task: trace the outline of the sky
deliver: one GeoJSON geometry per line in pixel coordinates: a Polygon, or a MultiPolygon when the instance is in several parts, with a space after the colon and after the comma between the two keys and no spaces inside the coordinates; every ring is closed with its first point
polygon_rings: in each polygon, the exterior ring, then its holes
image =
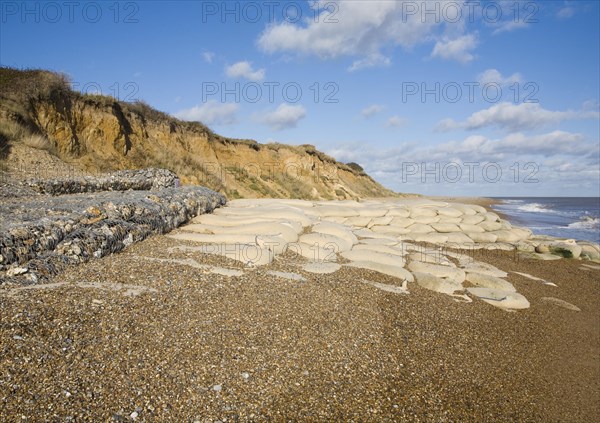
{"type": "Polygon", "coordinates": [[[375,180],[396,191],[449,196],[600,196],[600,1],[361,1],[357,0],[327,1],[52,1],[32,2],[0,1],[0,65],[22,68],[43,68],[65,73],[78,91],[111,95],[123,101],[140,100],[181,119],[201,121],[222,136],[292,144],[311,144],[342,162],[358,162],[375,180]]]}

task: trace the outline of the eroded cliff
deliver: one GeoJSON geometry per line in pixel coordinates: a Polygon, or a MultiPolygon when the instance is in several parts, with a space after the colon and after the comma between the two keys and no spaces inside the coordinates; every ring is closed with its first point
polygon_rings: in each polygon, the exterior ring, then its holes
{"type": "MultiPolygon", "coordinates": [[[[176,172],[184,183],[203,185],[223,193],[230,198],[257,197],[320,199],[342,199],[390,196],[395,194],[376,182],[357,165],[340,163],[309,145],[293,146],[278,144],[261,144],[251,140],[230,139],[218,135],[200,123],[181,121],[141,103],[124,103],[107,96],[83,95],[70,89],[69,83],[63,76],[51,72],[32,70],[24,71],[0,67],[0,128],[18,125],[25,133],[42,135],[48,139],[55,154],[63,160],[87,171],[104,171],[150,167],[162,167],[176,172]]],[[[4,135],[4,143],[10,143],[9,136],[4,135]]]]}

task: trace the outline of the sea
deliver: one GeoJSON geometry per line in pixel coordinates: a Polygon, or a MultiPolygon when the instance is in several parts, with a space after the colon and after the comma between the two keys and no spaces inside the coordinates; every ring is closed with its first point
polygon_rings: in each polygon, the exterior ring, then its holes
{"type": "Polygon", "coordinates": [[[502,202],[492,206],[493,209],[505,215],[512,224],[527,227],[537,234],[548,235],[556,237],[590,241],[600,243],[600,197],[495,197],[502,202]]]}

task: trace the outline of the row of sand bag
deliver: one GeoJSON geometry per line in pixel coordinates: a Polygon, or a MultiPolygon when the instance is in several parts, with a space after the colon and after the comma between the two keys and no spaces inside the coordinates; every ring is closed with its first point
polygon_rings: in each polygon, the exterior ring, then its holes
{"type": "MultiPolygon", "coordinates": [[[[400,279],[405,285],[415,282],[427,289],[453,296],[464,301],[470,301],[467,292],[495,306],[512,309],[526,308],[530,305],[523,296],[517,293],[512,284],[502,278],[506,273],[485,263],[472,261],[468,256],[439,249],[429,249],[390,237],[383,236],[359,239],[347,226],[330,222],[320,222],[310,226],[310,232],[305,232],[301,224],[281,220],[256,222],[233,226],[217,226],[205,223],[193,223],[185,227],[185,231],[172,235],[173,238],[199,242],[198,251],[205,253],[222,255],[249,265],[262,265],[270,263],[276,255],[289,249],[309,260],[304,266],[305,271],[315,273],[332,273],[340,269],[341,265],[369,270],[400,279]],[[462,284],[466,281],[475,286],[465,288],[462,284]],[[451,256],[459,261],[458,266],[452,261],[451,256]]],[[[214,222],[214,218],[204,215],[195,220],[214,222]]]]}
{"type": "MultiPolygon", "coordinates": [[[[214,214],[199,216],[171,237],[212,245],[204,247],[206,251],[228,256],[247,263],[257,265],[270,263],[275,255],[280,254],[291,248],[299,254],[313,261],[335,261],[336,254],[349,251],[358,239],[384,239],[425,241],[437,244],[449,244],[461,246],[484,242],[496,246],[502,245],[495,242],[496,235],[478,233],[480,238],[463,232],[447,233],[431,233],[430,225],[419,223],[414,224],[410,221],[421,216],[432,218],[434,213],[448,213],[449,207],[447,203],[412,202],[405,204],[377,202],[339,202],[315,203],[297,200],[238,200],[230,203],[228,207],[216,210],[214,214]],[[359,227],[351,223],[337,223],[331,218],[358,213],[380,215],[385,213],[393,216],[368,217],[372,223],[377,219],[386,219],[389,223],[379,220],[377,226],[359,227]],[[396,216],[401,209],[407,217],[396,216]],[[481,238],[484,234],[494,238],[481,238]],[[401,225],[410,223],[406,228],[401,225]]],[[[482,223],[491,222],[498,217],[477,206],[458,205],[454,214],[462,213],[472,218],[482,211],[489,215],[482,223]]],[[[527,231],[514,236],[519,238],[527,236],[527,231]]],[[[342,216],[347,220],[354,217],[342,216]]]]}
{"type": "MultiPolygon", "coordinates": [[[[524,228],[515,228],[508,222],[501,220],[497,214],[477,205],[459,204],[419,199],[409,199],[390,202],[378,201],[364,201],[313,202],[301,200],[235,200],[230,207],[217,210],[216,214],[240,218],[255,215],[257,211],[262,209],[266,211],[266,216],[281,216],[286,212],[289,219],[314,219],[347,225],[355,229],[367,229],[358,236],[370,237],[372,232],[399,237],[406,240],[463,246],[467,244],[492,244],[496,243],[511,244],[518,243],[531,237],[531,231],[524,228]]],[[[512,245],[504,245],[505,249],[513,249],[512,245]]]]}
{"type": "MultiPolygon", "coordinates": [[[[340,261],[345,261],[344,265],[374,271],[409,282],[415,281],[425,288],[468,300],[462,283],[466,280],[475,287],[465,288],[470,293],[500,307],[513,308],[525,308],[528,304],[526,299],[518,294],[512,285],[501,278],[505,273],[484,263],[474,266],[467,263],[458,268],[449,258],[450,253],[444,254],[435,249],[427,250],[400,239],[392,234],[372,231],[366,228],[357,229],[344,224],[318,219],[328,216],[316,216],[305,211],[308,207],[300,208],[295,204],[269,202],[260,206],[238,207],[220,210],[217,214],[200,216],[172,237],[201,243],[202,252],[223,255],[248,264],[259,265],[270,263],[275,256],[289,249],[310,260],[305,266],[306,272],[329,273],[337,271],[340,267],[340,261]]],[[[319,209],[319,205],[309,207],[319,209]]]]}

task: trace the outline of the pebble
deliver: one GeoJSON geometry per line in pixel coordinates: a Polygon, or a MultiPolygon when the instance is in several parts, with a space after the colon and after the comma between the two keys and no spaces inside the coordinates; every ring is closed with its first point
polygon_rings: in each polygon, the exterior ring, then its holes
{"type": "Polygon", "coordinates": [[[7,276],[12,277],[10,276],[15,276],[24,274],[28,272],[28,268],[16,267],[10,269],[6,272],[7,276]]]}

